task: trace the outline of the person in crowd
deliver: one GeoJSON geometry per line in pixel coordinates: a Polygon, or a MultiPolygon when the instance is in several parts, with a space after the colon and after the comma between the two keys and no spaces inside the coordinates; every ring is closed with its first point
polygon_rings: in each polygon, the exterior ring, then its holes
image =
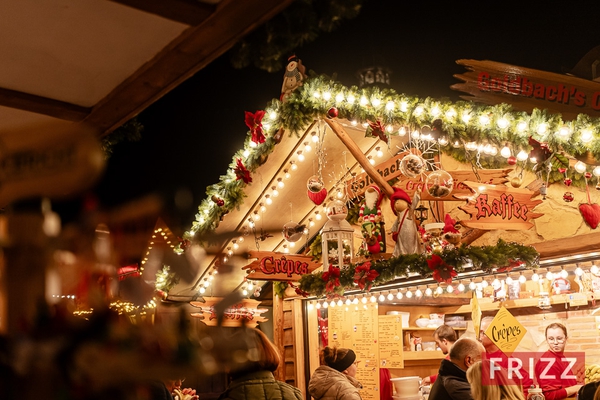
{"type": "MultiPolygon", "coordinates": [[[[478,361],[467,369],[466,376],[471,388],[471,393],[474,400],[525,400],[523,392],[520,386],[508,384],[508,378],[505,379],[504,384],[500,384],[489,382],[486,383],[482,374],[483,361],[478,361]]],[[[502,376],[499,372],[495,370],[496,378],[502,376]]]]}
{"type": "Polygon", "coordinates": [[[438,376],[431,389],[429,396],[430,399],[441,400],[473,400],[471,393],[471,388],[466,377],[466,371],[472,365],[481,360],[482,355],[485,350],[481,343],[473,339],[467,338],[461,338],[454,343],[449,353],[449,360],[443,359],[439,370],[438,376]]]}
{"type": "Polygon", "coordinates": [[[579,390],[577,394],[577,400],[600,400],[600,381],[596,381],[594,382],[590,382],[582,386],[579,390]]]}
{"type": "Polygon", "coordinates": [[[544,395],[547,400],[555,400],[564,399],[575,395],[583,385],[578,383],[575,372],[569,370],[570,366],[570,362],[566,360],[563,353],[567,342],[567,329],[562,323],[551,323],[546,327],[545,334],[546,341],[548,345],[548,351],[545,352],[535,366],[535,375],[544,395]]]}
{"type": "Polygon", "coordinates": [[[358,362],[356,359],[356,355],[353,350],[345,348],[329,347],[324,347],[320,353],[320,365],[314,372],[309,382],[308,392],[316,400],[362,400],[359,391],[362,387],[356,376],[358,362]]]}
{"type": "Polygon", "coordinates": [[[176,379],[167,381],[166,386],[172,395],[174,400],[198,400],[199,396],[196,394],[196,390],[191,388],[182,388],[182,385],[185,380],[185,377],[177,377],[176,379]]]}
{"type": "MultiPolygon", "coordinates": [[[[493,316],[487,316],[481,319],[480,326],[479,339],[484,347],[486,352],[486,353],[484,358],[489,360],[493,359],[501,368],[508,369],[508,357],[485,333],[485,332],[491,324],[494,318],[493,316]]],[[[522,366],[519,370],[519,375],[515,374],[511,376],[514,382],[522,388],[523,394],[525,398],[527,397],[529,388],[533,385],[533,380],[531,377],[531,373],[527,372],[525,368],[522,366]]]]}
{"type": "Polygon", "coordinates": [[[380,367],[379,372],[380,370],[380,400],[393,400],[393,394],[394,390],[393,385],[391,381],[391,374],[388,368],[380,367]]]}
{"type": "Polygon", "coordinates": [[[276,380],[273,373],[281,363],[281,357],[276,347],[262,331],[252,328],[243,328],[228,339],[247,344],[247,358],[239,360],[239,353],[233,358],[237,361],[231,364],[228,371],[232,380],[225,391],[219,396],[217,400],[265,400],[269,399],[288,400],[304,400],[302,393],[299,389],[287,383],[276,380]]]}
{"type": "MultiPolygon", "coordinates": [[[[443,324],[436,329],[433,334],[434,339],[437,345],[446,357],[446,359],[449,359],[449,352],[452,346],[457,340],[457,335],[455,330],[451,327],[443,324]]],[[[422,386],[432,384],[434,383],[438,375],[436,374],[423,378],[421,384],[422,386]]]]}

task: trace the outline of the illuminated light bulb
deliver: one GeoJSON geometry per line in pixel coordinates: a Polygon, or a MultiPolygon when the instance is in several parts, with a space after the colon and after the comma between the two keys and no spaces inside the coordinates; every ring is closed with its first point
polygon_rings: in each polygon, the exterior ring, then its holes
{"type": "Polygon", "coordinates": [[[359,123],[355,120],[352,120],[351,123],[352,126],[355,126],[359,123]]]}
{"type": "Polygon", "coordinates": [[[595,275],[597,275],[599,270],[599,269],[595,264],[590,268],[590,272],[595,275]]]}
{"type": "Polygon", "coordinates": [[[560,277],[564,279],[567,279],[568,277],[568,271],[567,271],[564,269],[563,268],[560,272],[560,277]]]}
{"type": "Polygon", "coordinates": [[[270,130],[271,126],[272,125],[268,123],[264,123],[263,125],[263,129],[266,133],[267,132],[270,130]]]}
{"type": "Polygon", "coordinates": [[[366,304],[368,300],[367,299],[365,296],[363,296],[360,301],[364,304],[366,304]]]}
{"type": "Polygon", "coordinates": [[[328,302],[326,300],[323,304],[323,308],[327,309],[329,306],[328,302]]]}
{"type": "Polygon", "coordinates": [[[259,215],[258,211],[254,211],[253,220],[255,221],[259,221],[260,219],[260,213],[259,215]]]}
{"type": "Polygon", "coordinates": [[[329,307],[334,308],[336,305],[335,301],[332,300],[329,306],[329,307]]]}
{"type": "Polygon", "coordinates": [[[524,161],[528,159],[528,155],[525,151],[521,150],[516,156],[519,161],[524,161]]]}
{"type": "Polygon", "coordinates": [[[549,281],[553,280],[554,276],[554,274],[552,272],[548,271],[546,275],[546,279],[551,280],[549,281]]]}
{"type": "Polygon", "coordinates": [[[578,266],[575,271],[576,276],[577,276],[581,277],[584,273],[583,269],[582,268],[578,266]]]}
{"type": "Polygon", "coordinates": [[[399,300],[403,298],[404,296],[402,292],[400,291],[398,291],[396,295],[396,298],[399,300]]]}
{"type": "Polygon", "coordinates": [[[371,295],[370,299],[369,299],[371,303],[375,303],[377,300],[375,296],[373,295],[371,295]]]}
{"type": "Polygon", "coordinates": [[[373,156],[369,156],[367,157],[369,162],[371,165],[375,165],[375,160],[371,157],[373,156]]]}
{"type": "Polygon", "coordinates": [[[506,144],[501,150],[500,152],[501,156],[505,158],[509,158],[511,155],[512,154],[510,149],[506,144]]]}
{"type": "Polygon", "coordinates": [[[249,282],[247,289],[251,291],[254,287],[255,286],[251,283],[253,282],[249,282]]]}
{"type": "Polygon", "coordinates": [[[445,290],[441,287],[439,285],[436,289],[436,293],[439,295],[443,293],[444,291],[445,290]]]}
{"type": "Polygon", "coordinates": [[[469,284],[469,288],[470,290],[474,290],[476,289],[476,285],[472,280],[469,284]]]}
{"type": "Polygon", "coordinates": [[[323,95],[323,99],[327,101],[329,101],[331,98],[331,93],[329,92],[324,92],[323,95]]]}
{"type": "Polygon", "coordinates": [[[398,131],[398,135],[401,136],[405,136],[406,134],[406,128],[404,127],[400,127],[398,131]]]}
{"type": "Polygon", "coordinates": [[[448,138],[444,136],[439,139],[438,138],[438,143],[443,146],[447,145],[448,143],[448,138]]]}
{"type": "Polygon", "coordinates": [[[407,299],[408,298],[412,298],[413,294],[412,291],[408,290],[406,294],[407,299]]]}
{"type": "Polygon", "coordinates": [[[354,305],[358,304],[359,301],[358,298],[355,297],[352,301],[352,304],[356,304],[354,305]]]}
{"type": "Polygon", "coordinates": [[[347,102],[352,105],[356,100],[355,96],[351,94],[347,96],[347,102]]]}
{"type": "Polygon", "coordinates": [[[317,220],[321,220],[322,219],[322,215],[318,212],[320,211],[315,211],[316,217],[317,220]]]}
{"type": "Polygon", "coordinates": [[[343,192],[339,189],[338,188],[336,196],[338,199],[342,199],[344,196],[343,192]]]}
{"type": "Polygon", "coordinates": [[[380,147],[376,147],[376,156],[378,157],[382,157],[383,155],[383,153],[380,147]]]}
{"type": "Polygon", "coordinates": [[[288,249],[287,245],[283,245],[283,252],[285,253],[289,253],[289,247],[288,249]]]}
{"type": "Polygon", "coordinates": [[[490,120],[488,116],[486,115],[481,115],[479,118],[479,123],[483,126],[487,126],[490,122],[490,120]]]}
{"type": "Polygon", "coordinates": [[[389,301],[393,300],[394,297],[392,293],[388,293],[387,298],[389,301]]]}
{"type": "Polygon", "coordinates": [[[596,166],[592,172],[594,176],[599,177],[600,177],[600,166],[596,166]]]}
{"type": "Polygon", "coordinates": [[[249,221],[248,219],[248,224],[250,228],[254,228],[255,226],[255,224],[253,220],[251,218],[249,221]]]}
{"type": "Polygon", "coordinates": [[[455,148],[459,148],[461,145],[459,141],[455,141],[453,144],[454,149],[455,148]]]}
{"type": "Polygon", "coordinates": [[[422,297],[423,295],[422,291],[419,289],[417,289],[415,293],[415,296],[418,298],[422,297]]]}
{"type": "Polygon", "coordinates": [[[495,146],[491,146],[489,153],[489,155],[494,156],[496,156],[498,152],[498,150],[495,146]]]}
{"type": "Polygon", "coordinates": [[[313,227],[315,224],[313,220],[311,219],[313,218],[309,218],[309,227],[313,227]]]}
{"type": "Polygon", "coordinates": [[[280,190],[281,189],[285,187],[285,185],[282,178],[278,178],[277,181],[277,186],[280,190]]]}
{"type": "Polygon", "coordinates": [[[279,195],[279,191],[277,190],[275,186],[272,187],[272,191],[271,195],[274,197],[278,197],[279,195]]]}
{"type": "Polygon", "coordinates": [[[496,123],[497,125],[500,129],[504,129],[508,127],[509,123],[509,122],[506,118],[502,117],[499,119],[498,119],[496,123]]]}
{"type": "Polygon", "coordinates": [[[309,229],[307,226],[305,229],[304,227],[303,233],[304,235],[308,235],[309,233],[309,229]]]}
{"type": "Polygon", "coordinates": [[[431,288],[427,287],[429,288],[426,288],[425,293],[425,295],[429,297],[432,296],[433,292],[431,288]]]}
{"type": "Polygon", "coordinates": [[[449,293],[453,293],[454,291],[454,289],[452,285],[448,285],[446,289],[447,292],[449,293]]]}
{"type": "Polygon", "coordinates": [[[321,95],[318,91],[314,91],[316,92],[313,92],[313,97],[317,98],[317,99],[321,97],[321,95]]]}
{"type": "Polygon", "coordinates": [[[352,302],[348,297],[345,302],[346,305],[350,305],[352,302]]]}
{"type": "Polygon", "coordinates": [[[386,130],[388,133],[392,133],[394,129],[392,125],[388,125],[386,126],[386,130]]]}
{"type": "Polygon", "coordinates": [[[344,94],[341,92],[337,94],[335,98],[336,102],[340,103],[341,102],[344,100],[344,94]]]}
{"type": "Polygon", "coordinates": [[[273,120],[277,118],[277,112],[275,111],[270,111],[269,113],[269,117],[272,121],[273,120]]]}
{"type": "Polygon", "coordinates": [[[314,307],[314,306],[313,302],[309,302],[307,306],[308,310],[312,310],[314,307]]]}
{"type": "Polygon", "coordinates": [[[375,107],[379,107],[381,104],[381,100],[378,98],[373,98],[371,102],[371,104],[375,107]]]}
{"type": "Polygon", "coordinates": [[[340,298],[337,303],[337,306],[342,306],[343,304],[343,302],[340,298]]]}
{"type": "Polygon", "coordinates": [[[486,144],[483,148],[483,152],[486,154],[491,155],[493,152],[493,146],[489,145],[491,144],[486,144]]]}
{"type": "Polygon", "coordinates": [[[297,152],[298,156],[298,161],[303,162],[305,159],[305,157],[301,150],[300,150],[297,152]]]}
{"type": "Polygon", "coordinates": [[[421,116],[424,112],[424,108],[421,106],[417,106],[415,109],[413,114],[418,117],[419,116],[421,116]]]}
{"type": "Polygon", "coordinates": [[[512,285],[513,283],[513,279],[509,276],[505,279],[505,283],[508,285],[512,285]]]}
{"type": "Polygon", "coordinates": [[[200,286],[199,291],[200,294],[204,294],[206,291],[207,290],[203,287],[201,287],[200,286]]]}
{"type": "Polygon", "coordinates": [[[315,306],[316,309],[320,309],[321,308],[321,304],[322,303],[318,302],[317,303],[315,306]]]}
{"type": "Polygon", "coordinates": [[[532,164],[536,164],[537,163],[537,159],[536,157],[532,157],[529,159],[532,164]]]}
{"type": "Polygon", "coordinates": [[[519,277],[519,282],[522,284],[526,283],[527,279],[524,274],[521,274],[519,277]]]}
{"type": "Polygon", "coordinates": [[[541,135],[545,134],[547,131],[547,129],[548,127],[546,123],[542,123],[538,125],[536,132],[541,135]]]}
{"type": "Polygon", "coordinates": [[[589,129],[583,129],[581,133],[581,141],[584,143],[589,143],[593,138],[593,132],[589,129]]]}
{"type": "Polygon", "coordinates": [[[582,174],[586,171],[587,167],[586,164],[580,161],[579,161],[574,165],[574,169],[579,173],[582,174]]]}
{"type": "Polygon", "coordinates": [[[482,287],[484,288],[490,285],[489,284],[487,281],[487,280],[483,280],[481,283],[482,287]]]}
{"type": "Polygon", "coordinates": [[[362,106],[366,106],[368,104],[368,100],[365,96],[361,96],[359,103],[362,106]]]}
{"type": "Polygon", "coordinates": [[[532,281],[536,282],[540,280],[538,279],[540,279],[538,274],[536,273],[535,272],[532,276],[532,281]]]}
{"type": "Polygon", "coordinates": [[[362,124],[363,128],[367,128],[369,126],[367,122],[363,122],[362,124]]]}
{"type": "Polygon", "coordinates": [[[265,194],[265,204],[267,205],[271,205],[272,203],[272,199],[268,193],[266,196],[265,194]]]}
{"type": "Polygon", "coordinates": [[[468,112],[464,112],[461,117],[461,118],[464,123],[468,123],[470,121],[471,117],[470,113],[468,112]]]}
{"type": "Polygon", "coordinates": [[[293,171],[297,170],[298,167],[296,163],[292,160],[293,161],[290,161],[291,166],[291,170],[293,171]]]}
{"type": "Polygon", "coordinates": [[[289,247],[292,248],[294,248],[296,243],[294,242],[287,242],[289,243],[289,247]]]}
{"type": "Polygon", "coordinates": [[[316,132],[312,132],[311,140],[315,143],[317,143],[319,141],[319,137],[317,133],[316,132]]]}
{"type": "Polygon", "coordinates": [[[263,203],[259,203],[259,208],[260,212],[264,213],[266,211],[266,207],[263,203]]]}
{"type": "Polygon", "coordinates": [[[248,291],[245,289],[244,288],[242,292],[243,296],[247,296],[248,295],[248,291]]]}
{"type": "Polygon", "coordinates": [[[445,115],[447,119],[451,120],[455,118],[457,114],[455,109],[453,108],[451,108],[446,111],[445,115]]]}
{"type": "Polygon", "coordinates": [[[395,106],[395,103],[392,101],[388,101],[386,104],[386,109],[387,111],[391,111],[394,110],[395,106]]]}
{"type": "Polygon", "coordinates": [[[400,109],[402,112],[406,112],[408,109],[408,103],[406,101],[402,101],[400,104],[400,109]]]}
{"type": "Polygon", "coordinates": [[[379,302],[384,302],[385,300],[385,296],[382,294],[380,294],[378,298],[379,302]]]}
{"type": "Polygon", "coordinates": [[[419,139],[420,136],[420,132],[418,130],[414,130],[411,134],[411,138],[414,139],[419,139]]]}
{"type": "Polygon", "coordinates": [[[251,148],[255,148],[259,145],[256,142],[252,141],[251,142],[250,140],[249,145],[251,148]]]}
{"type": "Polygon", "coordinates": [[[228,246],[227,251],[228,256],[232,256],[233,254],[233,250],[231,250],[230,246],[229,248],[228,246]]]}
{"type": "Polygon", "coordinates": [[[562,126],[558,131],[558,133],[561,137],[565,138],[569,136],[571,133],[570,128],[566,126],[562,126]]]}
{"type": "Polygon", "coordinates": [[[500,286],[500,281],[496,278],[495,278],[492,283],[492,287],[496,288],[496,287],[500,286]]]}
{"type": "Polygon", "coordinates": [[[304,144],[304,146],[305,144],[304,149],[306,152],[310,152],[312,149],[312,147],[311,147],[309,142],[305,142],[304,144]]]}
{"type": "Polygon", "coordinates": [[[460,283],[457,288],[459,290],[457,291],[464,292],[465,288],[465,285],[462,283],[460,283]]]}
{"type": "Polygon", "coordinates": [[[441,112],[438,106],[436,105],[430,110],[430,114],[434,117],[438,117],[441,112]]]}

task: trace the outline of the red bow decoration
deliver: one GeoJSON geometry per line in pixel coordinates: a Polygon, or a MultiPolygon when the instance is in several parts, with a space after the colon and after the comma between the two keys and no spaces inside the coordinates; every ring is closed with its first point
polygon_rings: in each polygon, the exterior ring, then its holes
{"type": "Polygon", "coordinates": [[[236,161],[236,167],[234,171],[236,176],[236,180],[242,179],[246,184],[251,183],[252,181],[252,177],[251,179],[250,173],[247,169],[243,164],[241,158],[237,158],[236,161]]]}
{"type": "Polygon", "coordinates": [[[517,260],[517,261],[510,259],[509,260],[509,265],[498,269],[497,272],[509,272],[514,268],[520,267],[521,266],[525,264],[525,262],[523,261],[517,260]]]}
{"type": "Polygon", "coordinates": [[[301,289],[299,286],[295,286],[292,282],[288,282],[288,285],[294,289],[296,294],[297,294],[303,297],[308,297],[308,296],[310,293],[301,289]]]}
{"type": "Polygon", "coordinates": [[[438,254],[434,254],[427,261],[429,267],[433,272],[433,277],[436,281],[440,282],[444,282],[448,284],[452,282],[453,277],[457,276],[457,273],[452,266],[448,265],[438,254]]]}
{"type": "Polygon", "coordinates": [[[454,233],[459,233],[459,231],[455,228],[456,222],[449,214],[446,214],[445,217],[444,224],[443,233],[449,233],[447,232],[454,233]]]}
{"type": "Polygon", "coordinates": [[[339,282],[340,272],[340,268],[338,267],[331,266],[327,271],[323,273],[322,278],[326,282],[326,292],[334,292],[335,288],[340,286],[340,280],[339,282]]]}
{"type": "Polygon", "coordinates": [[[265,111],[260,110],[255,112],[254,114],[245,110],[245,122],[252,134],[251,141],[257,144],[265,143],[265,137],[262,128],[262,120],[265,114],[265,111]]]}
{"type": "Polygon", "coordinates": [[[366,288],[366,291],[369,291],[371,287],[374,280],[380,274],[375,270],[371,269],[371,263],[368,261],[360,265],[355,268],[354,283],[356,283],[362,291],[366,288]]]}
{"type": "Polygon", "coordinates": [[[388,138],[386,134],[385,133],[385,127],[379,120],[375,122],[368,122],[370,130],[367,131],[367,134],[373,136],[378,137],[378,138],[386,143],[388,142],[388,138]]]}
{"type": "Polygon", "coordinates": [[[548,143],[541,142],[536,140],[529,136],[529,145],[533,147],[529,154],[529,158],[535,158],[537,163],[541,163],[546,161],[552,154],[552,152],[549,148],[548,143]]]}

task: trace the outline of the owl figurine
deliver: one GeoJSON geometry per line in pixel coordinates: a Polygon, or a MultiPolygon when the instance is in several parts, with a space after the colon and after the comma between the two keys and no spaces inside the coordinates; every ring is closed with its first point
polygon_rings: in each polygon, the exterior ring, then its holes
{"type": "Polygon", "coordinates": [[[305,68],[302,64],[301,60],[294,55],[288,58],[288,63],[285,70],[284,77],[280,99],[283,102],[285,102],[287,98],[297,87],[301,86],[304,80],[306,79],[305,68]]]}

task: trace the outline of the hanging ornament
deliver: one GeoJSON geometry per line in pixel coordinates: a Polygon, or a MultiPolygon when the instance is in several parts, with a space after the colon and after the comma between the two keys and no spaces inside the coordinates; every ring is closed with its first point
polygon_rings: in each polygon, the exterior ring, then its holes
{"type": "Polygon", "coordinates": [[[514,156],[509,156],[507,159],[507,163],[512,166],[516,165],[517,163],[517,158],[514,156]]]}
{"type": "Polygon", "coordinates": [[[510,182],[511,184],[514,188],[518,188],[522,185],[523,181],[522,177],[520,176],[516,176],[512,178],[510,182]]]}
{"type": "Polygon", "coordinates": [[[451,175],[445,170],[440,169],[435,171],[434,171],[427,176],[425,184],[427,191],[432,197],[439,198],[447,197],[452,191],[453,187],[453,179],[451,175]]]}
{"type": "Polygon", "coordinates": [[[345,219],[348,213],[347,205],[342,201],[337,199],[328,203],[326,210],[326,214],[329,219],[335,221],[339,221],[345,219]]]}
{"type": "Polygon", "coordinates": [[[542,163],[549,159],[551,155],[552,157],[552,152],[549,148],[547,143],[540,142],[536,140],[529,136],[529,145],[533,147],[529,154],[529,158],[535,159],[537,163],[542,163]]]}
{"type": "Polygon", "coordinates": [[[217,204],[217,206],[221,207],[224,206],[224,200],[215,195],[212,195],[211,198],[212,201],[217,204]]]}
{"type": "Polygon", "coordinates": [[[571,186],[572,182],[572,179],[568,177],[567,170],[567,168],[566,168],[560,167],[562,168],[558,168],[558,171],[563,174],[564,174],[565,178],[564,178],[563,182],[567,187],[571,186]]]}
{"type": "Polygon", "coordinates": [[[586,194],[587,194],[588,203],[583,203],[579,205],[579,209],[582,216],[584,220],[590,228],[595,229],[597,228],[600,222],[600,205],[595,203],[592,204],[587,180],[590,173],[585,173],[586,194]]]}
{"type": "Polygon", "coordinates": [[[332,107],[328,110],[327,115],[331,118],[337,118],[339,113],[337,108],[336,107],[332,107]]]}
{"type": "Polygon", "coordinates": [[[283,227],[282,234],[285,239],[289,242],[295,242],[299,240],[302,236],[306,225],[301,225],[295,222],[287,222],[283,227]]]}
{"type": "Polygon", "coordinates": [[[307,184],[307,195],[312,202],[316,205],[321,205],[327,196],[327,190],[324,186],[322,179],[317,175],[313,175],[308,179],[307,184]]]}
{"type": "Polygon", "coordinates": [[[568,191],[563,194],[563,200],[566,202],[572,202],[574,199],[574,194],[571,192],[568,191]]]}
{"type": "Polygon", "coordinates": [[[547,187],[546,183],[542,183],[542,184],[539,190],[540,190],[540,194],[542,195],[544,200],[546,199],[547,191],[547,187]]]}
{"type": "Polygon", "coordinates": [[[421,174],[425,169],[425,161],[420,157],[414,154],[407,154],[401,161],[399,169],[401,173],[409,178],[413,178],[421,174]]]}

